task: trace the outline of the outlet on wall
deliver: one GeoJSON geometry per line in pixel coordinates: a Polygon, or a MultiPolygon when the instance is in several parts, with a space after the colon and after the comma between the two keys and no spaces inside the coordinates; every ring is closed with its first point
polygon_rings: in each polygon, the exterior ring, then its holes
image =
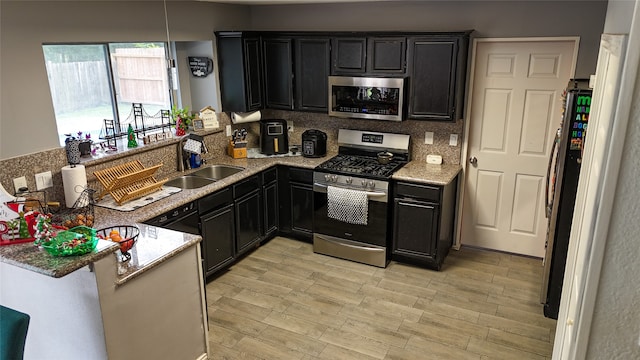
{"type": "Polygon", "coordinates": [[[452,146],[457,146],[458,144],[458,135],[456,134],[451,134],[450,137],[449,145],[452,146]]]}
{"type": "Polygon", "coordinates": [[[227,138],[228,137],[232,135],[232,129],[231,125],[226,125],[225,129],[226,133],[227,138]]]}
{"type": "Polygon", "coordinates": [[[432,132],[425,132],[425,137],[424,144],[433,144],[434,138],[434,133],[432,132]]]}
{"type": "Polygon", "coordinates": [[[13,179],[15,193],[19,193],[21,191],[18,189],[23,188],[27,188],[27,183],[25,175],[20,177],[16,178],[13,179]]]}
{"type": "Polygon", "coordinates": [[[288,132],[293,132],[294,130],[294,124],[292,120],[288,120],[287,122],[288,132]]]}

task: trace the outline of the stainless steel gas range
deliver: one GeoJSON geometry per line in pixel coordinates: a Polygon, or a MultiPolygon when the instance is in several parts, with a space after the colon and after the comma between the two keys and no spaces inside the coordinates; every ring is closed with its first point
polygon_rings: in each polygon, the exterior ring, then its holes
{"type": "Polygon", "coordinates": [[[407,163],[410,159],[409,149],[410,143],[410,135],[340,129],[338,137],[339,154],[314,168],[314,227],[313,246],[314,252],[385,268],[389,258],[388,251],[390,239],[387,221],[389,210],[389,182],[392,174],[407,163]],[[378,153],[385,153],[387,157],[378,159],[378,153]]]}

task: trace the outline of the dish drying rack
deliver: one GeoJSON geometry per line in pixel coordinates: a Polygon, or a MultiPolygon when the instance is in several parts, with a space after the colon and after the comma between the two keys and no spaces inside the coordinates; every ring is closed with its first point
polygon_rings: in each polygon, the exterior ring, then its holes
{"type": "Polygon", "coordinates": [[[98,202],[109,192],[119,206],[128,201],[133,200],[159,190],[169,178],[158,181],[154,178],[155,172],[163,165],[161,164],[146,168],[137,160],[106,169],[97,171],[93,173],[105,189],[98,195],[98,202]]]}

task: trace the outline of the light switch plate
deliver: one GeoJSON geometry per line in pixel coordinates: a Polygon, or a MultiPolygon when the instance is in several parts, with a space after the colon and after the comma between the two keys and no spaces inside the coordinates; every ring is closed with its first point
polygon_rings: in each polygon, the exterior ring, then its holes
{"type": "Polygon", "coordinates": [[[425,132],[425,137],[424,144],[433,144],[434,138],[434,133],[432,132],[425,132]]]}
{"type": "Polygon", "coordinates": [[[231,125],[226,125],[226,129],[225,127],[226,132],[226,136],[229,137],[232,135],[232,129],[231,125]]]}
{"type": "Polygon", "coordinates": [[[450,137],[449,145],[452,146],[457,146],[458,144],[458,135],[456,134],[451,134],[450,137]]]}
{"type": "Polygon", "coordinates": [[[40,190],[52,187],[53,185],[52,179],[52,175],[51,171],[46,171],[48,172],[44,172],[35,174],[36,186],[36,190],[40,190]]]}

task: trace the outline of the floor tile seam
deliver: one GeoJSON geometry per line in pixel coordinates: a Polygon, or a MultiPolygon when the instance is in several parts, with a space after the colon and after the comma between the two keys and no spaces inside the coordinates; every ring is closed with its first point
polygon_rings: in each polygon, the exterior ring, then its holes
{"type": "Polygon", "coordinates": [[[493,344],[499,345],[522,352],[524,352],[536,356],[540,357],[544,357],[548,356],[548,355],[535,352],[529,350],[525,348],[511,346],[511,345],[494,341],[492,341],[489,337],[486,341],[493,344]]]}
{"type": "MultiPolygon", "coordinates": [[[[521,350],[526,351],[530,353],[533,353],[539,356],[547,356],[551,353],[547,353],[547,349],[551,351],[551,347],[547,346],[549,343],[544,341],[528,338],[527,339],[533,344],[541,345],[544,349],[544,353],[540,353],[536,352],[536,349],[529,349],[521,348],[521,350]]],[[[494,331],[494,335],[497,330],[499,332],[506,333],[515,337],[521,337],[526,338],[526,336],[515,334],[508,333],[505,331],[498,329],[490,329],[494,331]]],[[[499,343],[495,341],[490,341],[492,340],[491,336],[486,340],[495,343],[499,343]]],[[[499,334],[493,336],[494,340],[498,340],[499,334]]]]}
{"type": "MultiPolygon", "coordinates": [[[[265,344],[274,347],[279,350],[281,349],[281,344],[275,344],[270,342],[265,339],[258,337],[252,336],[248,336],[248,338],[254,339],[254,340],[265,344]]],[[[285,346],[285,353],[289,354],[293,353],[297,359],[302,359],[305,355],[305,353],[289,348],[285,346]]],[[[273,360],[264,357],[264,355],[258,353],[244,350],[246,351],[243,352],[247,352],[257,358],[267,360],[273,360]]],[[[277,359],[272,359],[275,360],[277,359]]]]}
{"type": "MultiPolygon", "coordinates": [[[[395,300],[386,299],[390,302],[395,304],[409,307],[413,307],[417,302],[419,298],[418,296],[409,295],[402,293],[382,288],[376,287],[374,287],[381,290],[388,291],[392,293],[392,295],[401,294],[399,295],[410,297],[414,297],[416,298],[412,303],[411,305],[395,302],[395,300]]],[[[370,297],[373,295],[365,293],[362,289],[357,293],[364,296],[368,296],[370,297]]],[[[387,298],[382,298],[385,299],[387,298]]]]}
{"type": "MultiPolygon", "coordinates": [[[[450,305],[453,307],[466,311],[472,312],[475,318],[475,322],[471,322],[469,323],[478,324],[478,320],[480,316],[482,313],[477,311],[461,307],[450,305]]],[[[450,318],[458,320],[463,320],[462,318],[447,315],[447,314],[438,313],[434,313],[432,314],[436,314],[440,316],[444,316],[450,318]]],[[[429,299],[428,304],[433,305],[434,305],[434,299],[429,299]]],[[[447,305],[449,305],[445,303],[440,301],[436,301],[436,303],[439,303],[447,305]]],[[[423,310],[423,312],[428,310],[424,309],[416,308],[417,309],[423,310]]],[[[465,321],[469,322],[469,321],[465,320],[465,321]]]]}
{"type": "MultiPolygon", "coordinates": [[[[499,330],[510,333],[515,335],[524,336],[530,338],[534,340],[545,341],[551,341],[551,330],[550,328],[534,325],[524,323],[521,325],[525,325],[525,327],[535,328],[534,331],[546,332],[547,339],[540,339],[516,332],[510,331],[504,328],[496,327],[492,326],[488,324],[482,324],[478,324],[484,326],[490,329],[494,329],[499,330]]],[[[495,317],[501,318],[505,320],[510,321],[518,322],[518,320],[502,317],[498,315],[492,315],[495,317]]],[[[487,314],[480,314],[483,315],[489,315],[487,314]]]]}
{"type": "MultiPolygon", "coordinates": [[[[476,336],[474,333],[473,335],[466,333],[464,334],[469,336],[481,339],[487,339],[489,331],[487,327],[474,323],[467,321],[463,319],[448,317],[450,319],[458,321],[465,323],[468,323],[471,327],[476,328],[481,328],[487,331],[481,336],[476,336]]],[[[437,317],[445,316],[438,313],[430,312],[425,310],[422,315],[418,321],[418,323],[426,325],[431,325],[431,322],[424,316],[427,314],[437,317]]],[[[438,324],[433,324],[436,325],[438,324]]]]}
{"type": "MultiPolygon", "coordinates": [[[[363,335],[363,334],[356,332],[352,331],[347,327],[346,326],[346,322],[340,326],[339,330],[351,333],[356,335],[361,336],[366,339],[377,342],[382,343],[388,346],[394,346],[391,344],[387,343],[383,340],[378,339],[363,335]]],[[[404,347],[405,346],[409,340],[408,338],[404,343],[404,347]]]]}
{"type": "MultiPolygon", "coordinates": [[[[285,344],[275,342],[271,341],[263,336],[263,333],[269,328],[277,329],[294,334],[300,336],[309,338],[312,342],[320,342],[325,345],[321,348],[324,350],[328,344],[320,339],[324,332],[320,337],[316,338],[308,336],[307,335],[298,333],[294,331],[269,324],[265,324],[268,325],[264,329],[260,331],[259,336],[256,336],[255,338],[274,346],[277,347],[284,345],[286,347],[291,350],[298,351],[289,347],[285,344]]],[[[303,354],[307,354],[305,351],[303,354]]],[[[317,356],[316,354],[311,356],[317,356]]]]}
{"type": "MultiPolygon", "coordinates": [[[[375,341],[383,342],[385,341],[381,340],[365,336],[361,334],[351,331],[347,328],[345,328],[347,324],[346,320],[340,328],[340,330],[352,333],[358,335],[362,336],[375,341]]],[[[382,329],[384,330],[395,331],[396,333],[400,333],[399,330],[399,325],[397,330],[386,329],[382,329]]],[[[365,323],[367,325],[371,325],[367,323],[356,319],[350,319],[361,323],[365,323]]],[[[405,345],[408,340],[409,339],[405,340],[405,345]]],[[[392,346],[394,346],[391,344],[386,344],[392,346]]]]}

